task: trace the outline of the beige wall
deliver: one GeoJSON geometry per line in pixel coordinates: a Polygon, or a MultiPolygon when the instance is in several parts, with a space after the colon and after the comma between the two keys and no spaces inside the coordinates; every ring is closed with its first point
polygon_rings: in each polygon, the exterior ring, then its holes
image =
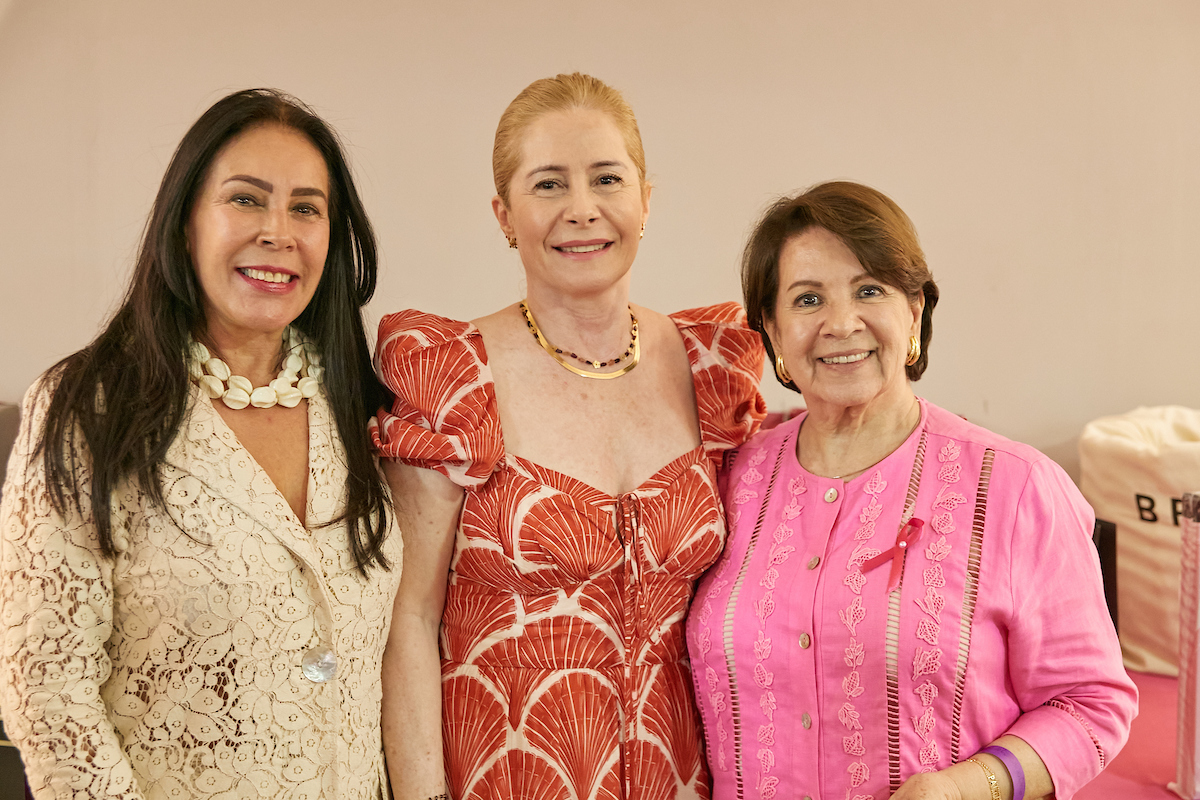
{"type": "MultiPolygon", "coordinates": [[[[736,263],[747,227],[770,199],[821,180],[851,177],[889,192],[914,217],[942,291],[930,368],[918,392],[996,431],[1033,443],[1074,469],[1074,441],[1086,420],[1146,404],[1200,405],[1195,238],[1200,229],[1200,7],[1197,0],[1016,2],[849,0],[845,2],[648,2],[436,2],[0,0],[0,400],[15,400],[43,368],[86,343],[118,300],[157,184],[178,137],[206,106],[233,88],[281,86],[313,105],[345,135],[382,246],[383,274],[372,317],[409,305],[466,319],[520,298],[522,276],[491,215],[490,140],[499,112],[533,78],[579,68],[623,89],[640,117],[655,189],[648,231],[636,267],[635,300],[666,311],[737,297],[736,263]]],[[[767,395],[775,408],[795,403],[770,380],[767,395]]]]}

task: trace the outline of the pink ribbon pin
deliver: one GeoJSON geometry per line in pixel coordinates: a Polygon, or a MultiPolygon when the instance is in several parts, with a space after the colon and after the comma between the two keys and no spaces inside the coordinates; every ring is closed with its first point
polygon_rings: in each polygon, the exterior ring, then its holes
{"type": "Polygon", "coordinates": [[[913,517],[899,530],[894,547],[862,563],[861,572],[866,573],[891,559],[892,565],[888,582],[888,592],[895,591],[899,584],[903,565],[905,550],[917,541],[925,524],[923,520],[913,517]]]}

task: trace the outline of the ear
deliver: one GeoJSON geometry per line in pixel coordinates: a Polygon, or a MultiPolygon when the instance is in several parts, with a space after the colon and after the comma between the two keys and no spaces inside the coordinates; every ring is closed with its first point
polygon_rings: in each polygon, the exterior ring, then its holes
{"type": "Polygon", "coordinates": [[[923,291],[918,291],[916,297],[910,300],[910,304],[913,314],[913,323],[911,327],[911,335],[920,338],[922,324],[923,310],[925,306],[925,297],[923,291]]]}
{"type": "Polygon", "coordinates": [[[771,342],[772,348],[775,353],[781,353],[778,335],[778,329],[775,320],[768,319],[764,316],[762,321],[763,329],[771,342]]]}
{"type": "Polygon", "coordinates": [[[497,195],[492,198],[492,206],[493,212],[505,236],[510,238],[515,235],[509,219],[509,212],[500,196],[497,195]]]}
{"type": "Polygon", "coordinates": [[[649,216],[650,199],[653,188],[649,183],[646,183],[643,192],[643,208],[641,221],[643,229],[649,216]]]}

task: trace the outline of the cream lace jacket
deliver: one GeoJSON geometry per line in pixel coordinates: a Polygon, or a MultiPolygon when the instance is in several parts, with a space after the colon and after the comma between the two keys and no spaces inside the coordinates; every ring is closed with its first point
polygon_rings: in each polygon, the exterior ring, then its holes
{"type": "Polygon", "coordinates": [[[99,557],[88,497],[83,497],[83,514],[58,515],[50,506],[41,459],[30,458],[45,415],[47,394],[34,388],[25,398],[21,432],[11,457],[0,510],[0,706],[8,735],[18,744],[36,798],[379,798],[384,784],[380,721],[380,670],[400,568],[402,542],[394,527],[386,545],[392,571],[372,569],[365,580],[355,570],[344,526],[319,527],[338,514],[347,473],[343,449],[323,393],[309,402],[309,481],[306,528],[205,397],[193,391],[187,420],[171,446],[162,469],[166,509],[150,505],[135,481],[113,492],[113,525],[118,554],[112,561],[99,557]]]}

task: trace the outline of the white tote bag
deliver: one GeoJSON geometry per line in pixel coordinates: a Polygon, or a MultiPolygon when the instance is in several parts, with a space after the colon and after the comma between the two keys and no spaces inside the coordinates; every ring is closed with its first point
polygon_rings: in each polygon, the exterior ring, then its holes
{"type": "Polygon", "coordinates": [[[1184,496],[1182,528],[1182,542],[1180,639],[1178,700],[1176,780],[1168,787],[1187,800],[1197,800],[1200,796],[1200,714],[1198,690],[1200,692],[1200,493],[1191,493],[1184,496]]]}
{"type": "Polygon", "coordinates": [[[1177,406],[1140,408],[1123,415],[1101,418],[1087,424],[1080,441],[1081,490],[1098,517],[1117,524],[1118,626],[1126,667],[1136,670],[1176,676],[1178,661],[1180,568],[1180,543],[1183,494],[1200,486],[1200,411],[1177,406]]]}

